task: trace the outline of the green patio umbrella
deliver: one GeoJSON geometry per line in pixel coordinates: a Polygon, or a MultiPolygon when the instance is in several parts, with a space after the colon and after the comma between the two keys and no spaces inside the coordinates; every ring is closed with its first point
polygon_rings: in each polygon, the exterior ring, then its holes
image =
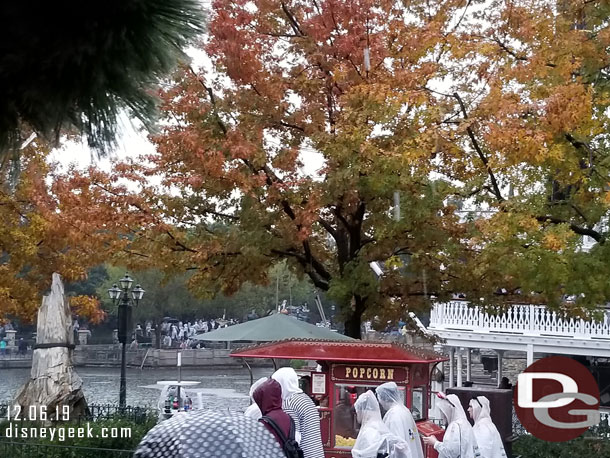
{"type": "Polygon", "coordinates": [[[260,342],[281,340],[292,338],[301,338],[327,340],[339,340],[352,341],[352,338],[326,328],[315,326],[287,315],[278,313],[269,316],[246,322],[241,324],[219,329],[209,332],[196,335],[194,339],[202,341],[218,341],[222,342],[243,341],[251,341],[260,342]]]}

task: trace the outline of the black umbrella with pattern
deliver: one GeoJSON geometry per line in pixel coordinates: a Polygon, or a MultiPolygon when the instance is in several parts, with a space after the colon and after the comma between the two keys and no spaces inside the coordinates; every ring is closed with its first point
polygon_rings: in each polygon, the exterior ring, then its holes
{"type": "Polygon", "coordinates": [[[284,453],[272,434],[259,422],[241,414],[231,413],[227,414],[209,410],[204,410],[176,415],[154,427],[143,439],[136,449],[135,458],[284,458],[284,453]]]}

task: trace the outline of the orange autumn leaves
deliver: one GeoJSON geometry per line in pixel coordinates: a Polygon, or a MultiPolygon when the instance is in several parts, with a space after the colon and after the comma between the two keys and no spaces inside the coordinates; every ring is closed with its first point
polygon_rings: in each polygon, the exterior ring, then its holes
{"type": "MultiPolygon", "coordinates": [[[[93,169],[85,176],[75,171],[63,176],[57,173],[53,164],[47,163],[47,147],[36,140],[20,155],[21,168],[15,188],[5,174],[0,195],[0,245],[2,254],[0,264],[0,319],[19,318],[28,321],[34,320],[43,295],[49,290],[52,272],[59,272],[65,283],[85,280],[88,269],[114,257],[120,257],[128,243],[129,230],[144,219],[139,211],[131,219],[127,215],[138,205],[131,196],[120,200],[120,187],[103,180],[107,176],[93,169]],[[115,194],[110,198],[104,195],[111,186],[115,194]],[[121,212],[121,218],[115,218],[116,212],[121,212]],[[93,185],[92,178],[98,178],[93,185]]],[[[105,316],[96,298],[75,295],[70,300],[73,312],[94,322],[102,321],[105,316]]]]}
{"type": "MultiPolygon", "coordinates": [[[[393,258],[395,252],[416,253],[409,266],[414,271],[399,280],[403,292],[422,295],[421,269],[427,269],[427,289],[436,293],[477,290],[474,294],[492,299],[499,287],[525,285],[526,262],[541,270],[562,262],[575,271],[580,237],[602,220],[608,206],[603,189],[609,176],[605,149],[607,88],[599,82],[608,63],[604,2],[503,1],[473,2],[454,1],[354,2],[332,0],[317,2],[215,2],[207,41],[203,48],[212,61],[216,74],[186,70],[163,96],[168,125],[155,139],[159,152],[151,157],[152,171],[184,194],[160,199],[162,208],[180,223],[177,232],[188,249],[161,249],[164,265],[199,267],[201,284],[236,284],[263,270],[264,265],[285,257],[323,288],[341,290],[342,297],[371,294],[366,272],[359,263],[393,258]],[[319,179],[298,174],[300,164],[312,149],[324,158],[319,179]],[[487,212],[459,220],[452,205],[456,199],[487,212]],[[391,221],[393,191],[399,191],[402,201],[402,222],[391,221]],[[214,221],[227,230],[204,229],[201,221],[214,221]],[[574,28],[584,14],[589,19],[584,31],[574,28]]],[[[556,296],[562,285],[532,281],[527,286],[556,296]]]]}
{"type": "Polygon", "coordinates": [[[41,301],[41,296],[49,286],[52,272],[59,271],[68,280],[77,280],[84,276],[86,267],[76,260],[81,256],[72,253],[67,249],[69,243],[78,242],[70,236],[66,237],[65,222],[60,220],[49,194],[45,180],[49,172],[49,167],[45,162],[45,153],[36,153],[33,145],[24,152],[21,159],[22,169],[17,186],[12,190],[7,174],[0,192],[0,217],[3,223],[0,229],[0,243],[3,255],[0,264],[0,317],[18,317],[30,320],[34,318],[41,301]]]}
{"type": "MultiPolygon", "coordinates": [[[[462,0],[356,1],[216,1],[213,5],[208,37],[201,46],[213,65],[214,73],[184,68],[161,94],[164,122],[153,139],[158,151],[136,163],[119,164],[109,175],[94,169],[57,176],[49,191],[31,184],[44,226],[36,235],[56,239],[55,258],[69,278],[84,274],[86,264],[112,256],[135,267],[158,267],[168,274],[189,270],[196,272],[190,284],[201,295],[217,290],[234,291],[245,281],[265,282],[267,267],[286,258],[292,268],[310,277],[319,288],[330,290],[349,316],[352,296],[380,305],[391,289],[369,278],[368,262],[412,256],[403,278],[393,274],[391,292],[409,297],[465,291],[494,300],[497,289],[523,286],[551,297],[578,289],[578,275],[566,282],[567,272],[584,272],[591,262],[599,275],[610,272],[605,251],[610,163],[608,156],[608,76],[610,35],[606,21],[610,10],[606,1],[496,0],[466,2],[462,0]],[[599,243],[586,257],[579,251],[581,237],[591,233],[599,243]],[[321,166],[316,176],[302,172],[314,151],[321,166]],[[534,275],[550,266],[564,271],[552,281],[534,275]],[[401,197],[401,221],[394,220],[392,213],[394,191],[401,197]],[[484,212],[465,215],[470,207],[484,212]]],[[[598,295],[606,293],[599,281],[588,287],[598,295]]],[[[31,214],[32,232],[41,223],[31,214]]],[[[23,241],[29,254],[39,250],[23,241]]]]}

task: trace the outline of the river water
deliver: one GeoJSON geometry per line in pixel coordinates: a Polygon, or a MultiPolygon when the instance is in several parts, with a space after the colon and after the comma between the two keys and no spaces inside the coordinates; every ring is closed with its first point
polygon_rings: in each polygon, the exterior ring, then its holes
{"type": "MultiPolygon", "coordinates": [[[[203,393],[203,400],[207,408],[222,410],[243,411],[249,404],[250,373],[245,369],[235,368],[205,369],[182,368],[182,380],[198,381],[197,390],[203,393]]],[[[156,408],[160,391],[156,384],[158,380],[176,380],[178,375],[177,369],[141,369],[129,368],[127,372],[127,405],[156,408]]],[[[120,368],[78,368],[77,372],[83,380],[83,388],[88,404],[118,404],[120,380],[120,368]]],[[[0,403],[13,399],[17,391],[27,380],[30,373],[30,369],[10,369],[0,368],[0,403]]],[[[254,381],[263,376],[271,376],[273,368],[253,368],[254,381]]]]}

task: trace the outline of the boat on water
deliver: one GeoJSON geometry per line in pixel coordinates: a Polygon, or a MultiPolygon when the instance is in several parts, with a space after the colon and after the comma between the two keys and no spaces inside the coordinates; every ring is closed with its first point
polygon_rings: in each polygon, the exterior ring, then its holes
{"type": "Polygon", "coordinates": [[[159,422],[170,418],[177,414],[185,413],[194,410],[199,410],[203,408],[202,392],[193,391],[193,387],[201,383],[197,381],[158,381],[157,385],[161,387],[161,391],[158,402],[159,418],[159,422]]]}

